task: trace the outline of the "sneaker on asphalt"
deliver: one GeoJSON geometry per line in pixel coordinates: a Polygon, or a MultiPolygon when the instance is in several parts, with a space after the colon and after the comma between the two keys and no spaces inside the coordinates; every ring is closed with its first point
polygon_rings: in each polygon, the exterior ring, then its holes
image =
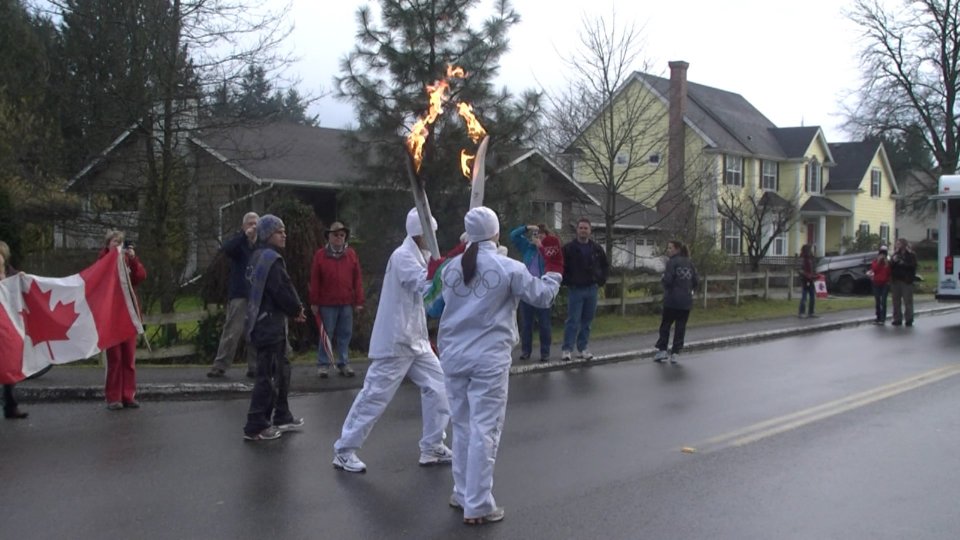
{"type": "Polygon", "coordinates": [[[566,350],[565,349],[562,353],[561,360],[565,362],[567,362],[571,361],[571,352],[566,350]]]}
{"type": "Polygon", "coordinates": [[[803,313],[799,313],[797,317],[801,319],[805,318],[805,315],[803,313]]]}
{"type": "Polygon", "coordinates": [[[365,473],[366,469],[366,465],[356,457],[355,451],[342,454],[336,454],[332,463],[336,469],[354,473],[365,473]]]}
{"type": "Polygon", "coordinates": [[[588,349],[584,349],[584,350],[578,352],[578,358],[585,360],[591,360],[595,357],[594,356],[588,349]]]}
{"type": "Polygon", "coordinates": [[[669,360],[671,364],[678,364],[679,362],[679,353],[673,353],[669,355],[669,360]]]}
{"type": "Polygon", "coordinates": [[[340,376],[349,377],[354,377],[355,373],[349,365],[344,364],[337,367],[338,373],[339,371],[340,376]]]}
{"type": "Polygon", "coordinates": [[[441,444],[426,452],[421,452],[419,460],[419,466],[427,466],[451,464],[453,455],[451,450],[443,444],[441,444]]]}
{"type": "Polygon", "coordinates": [[[132,401],[123,402],[123,407],[126,408],[140,408],[141,406],[139,402],[135,400],[130,400],[132,401]]]}
{"type": "Polygon", "coordinates": [[[329,368],[326,366],[322,366],[317,368],[317,376],[320,378],[328,378],[329,374],[329,368]]]}
{"type": "Polygon", "coordinates": [[[460,510],[462,510],[462,504],[459,503],[457,499],[455,494],[451,494],[450,499],[449,497],[448,505],[452,508],[460,510]]]}
{"type": "Polygon", "coordinates": [[[505,509],[502,507],[497,507],[490,513],[484,516],[476,518],[464,518],[464,524],[471,525],[483,525],[489,523],[495,523],[503,520],[505,516],[505,509]]]}
{"type": "Polygon", "coordinates": [[[521,354],[518,359],[522,361],[525,360],[529,360],[531,356],[529,353],[524,353],[526,354],[521,354]]]}
{"type": "Polygon", "coordinates": [[[911,327],[913,326],[913,321],[907,321],[904,326],[911,327]]]}
{"type": "Polygon", "coordinates": [[[122,402],[112,402],[107,404],[106,408],[109,410],[114,411],[123,409],[123,405],[122,402]]]}
{"type": "Polygon", "coordinates": [[[549,355],[545,356],[541,356],[539,360],[541,362],[549,362],[550,360],[550,359],[549,355]]]}
{"type": "Polygon", "coordinates": [[[657,350],[657,351],[654,357],[654,361],[658,363],[663,363],[667,360],[668,356],[668,355],[667,351],[663,350],[657,350]]]}
{"type": "Polygon", "coordinates": [[[273,426],[271,426],[255,434],[244,434],[244,440],[251,441],[255,441],[272,440],[280,438],[282,434],[280,430],[273,426]]]}
{"type": "Polygon", "coordinates": [[[294,418],[290,421],[285,423],[275,425],[276,429],[281,432],[291,431],[296,430],[303,426],[305,422],[303,418],[294,418]]]}
{"type": "Polygon", "coordinates": [[[221,369],[217,368],[213,368],[207,373],[207,377],[212,378],[221,378],[225,377],[225,371],[221,369]]]}
{"type": "Polygon", "coordinates": [[[819,318],[821,317],[817,314],[811,313],[807,315],[807,318],[819,318]]]}

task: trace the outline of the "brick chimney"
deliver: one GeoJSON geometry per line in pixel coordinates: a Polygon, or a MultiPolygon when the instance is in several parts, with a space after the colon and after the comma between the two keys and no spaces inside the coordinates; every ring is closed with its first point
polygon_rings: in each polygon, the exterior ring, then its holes
{"type": "Polygon", "coordinates": [[[683,61],[672,61],[668,63],[670,70],[668,134],[667,174],[667,190],[656,207],[661,214],[671,214],[669,221],[679,228],[684,226],[685,215],[689,209],[689,199],[684,195],[685,173],[685,130],[684,119],[687,108],[687,71],[690,63],[683,61]]]}

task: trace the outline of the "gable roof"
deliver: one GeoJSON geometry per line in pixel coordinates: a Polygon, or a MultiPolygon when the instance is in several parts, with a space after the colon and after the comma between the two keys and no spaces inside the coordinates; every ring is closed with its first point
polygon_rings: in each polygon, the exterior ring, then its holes
{"type": "Polygon", "coordinates": [[[579,202],[588,202],[591,204],[599,205],[599,201],[592,196],[589,191],[584,188],[584,185],[576,181],[561,167],[551,158],[546,154],[537,149],[533,149],[524,152],[520,155],[498,169],[498,172],[511,168],[527,160],[539,160],[544,170],[565,180],[565,184],[576,192],[578,196],[579,202]]]}
{"type": "Polygon", "coordinates": [[[800,158],[804,157],[806,151],[820,131],[819,126],[812,126],[808,127],[799,127],[773,128],[772,133],[788,158],[800,158]]]}
{"type": "Polygon", "coordinates": [[[830,172],[830,180],[824,191],[850,191],[860,189],[860,185],[868,171],[871,163],[879,150],[880,143],[876,141],[864,141],[860,142],[852,142],[830,143],[830,149],[838,163],[830,172]]]}
{"type": "MultiPolygon", "coordinates": [[[[755,155],[763,157],[782,159],[787,157],[779,142],[772,132],[777,127],[748,101],[739,94],[687,81],[687,108],[686,121],[706,138],[711,146],[718,151],[742,155],[755,155]]],[[[669,106],[669,79],[639,72],[635,72],[634,76],[658,95],[665,105],[669,106]]]]}
{"type": "Polygon", "coordinates": [[[273,122],[265,124],[204,131],[190,140],[221,161],[257,183],[272,183],[284,185],[315,187],[340,187],[360,181],[360,172],[354,167],[350,154],[344,150],[346,130],[308,126],[287,122],[273,122]]]}
{"type": "MultiPolygon", "coordinates": [[[[660,217],[656,210],[647,207],[617,192],[615,196],[615,204],[617,209],[636,208],[635,211],[618,220],[615,226],[616,229],[654,229],[660,217]]],[[[574,206],[575,211],[579,210],[581,215],[589,220],[593,228],[606,228],[604,209],[606,202],[606,189],[603,185],[590,183],[582,183],[583,188],[590,192],[592,199],[603,202],[596,204],[583,204],[574,206]]]]}

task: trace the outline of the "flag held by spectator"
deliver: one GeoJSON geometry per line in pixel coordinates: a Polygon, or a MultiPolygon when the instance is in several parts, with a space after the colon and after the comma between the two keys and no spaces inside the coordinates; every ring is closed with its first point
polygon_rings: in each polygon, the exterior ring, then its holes
{"type": "Polygon", "coordinates": [[[0,340],[0,383],[15,383],[53,364],[61,364],[88,358],[143,332],[136,302],[121,253],[118,247],[78,274],[63,278],[50,278],[24,274],[13,275],[0,282],[0,340]]]}

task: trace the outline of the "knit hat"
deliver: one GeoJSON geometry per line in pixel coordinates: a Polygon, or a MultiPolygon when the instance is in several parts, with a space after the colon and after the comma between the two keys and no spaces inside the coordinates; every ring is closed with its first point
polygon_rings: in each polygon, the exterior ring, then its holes
{"type": "Polygon", "coordinates": [[[887,253],[888,251],[888,247],[885,245],[881,245],[879,249],[879,252],[882,253],[887,253]]]}
{"type": "Polygon", "coordinates": [[[468,241],[473,242],[477,242],[487,240],[499,233],[499,221],[497,215],[489,208],[481,206],[469,210],[465,216],[464,223],[468,241]]]}
{"type": "Polygon", "coordinates": [[[257,225],[257,238],[259,242],[266,242],[268,238],[280,229],[285,227],[283,221],[275,215],[267,214],[259,218],[257,225]]]}
{"type": "MultiPolygon", "coordinates": [[[[417,209],[413,208],[408,213],[406,219],[406,231],[408,236],[419,236],[423,234],[422,223],[417,209]]],[[[432,228],[435,232],[438,227],[437,221],[431,215],[431,222],[432,228]]]]}

